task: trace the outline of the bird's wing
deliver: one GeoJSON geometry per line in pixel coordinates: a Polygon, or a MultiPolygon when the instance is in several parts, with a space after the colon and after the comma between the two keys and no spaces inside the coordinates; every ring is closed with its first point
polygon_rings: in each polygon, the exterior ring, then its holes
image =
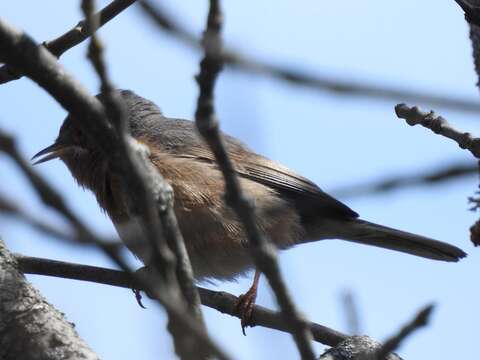
{"type": "MultiPolygon", "coordinates": [[[[303,216],[310,217],[325,216],[330,217],[353,218],[359,215],[342,203],[321,190],[317,185],[282,165],[257,154],[253,152],[234,138],[228,136],[224,136],[225,141],[230,157],[233,162],[237,172],[242,177],[260,183],[277,191],[290,200],[293,201],[303,216]]],[[[181,146],[174,149],[170,148],[169,152],[176,156],[194,158],[198,161],[207,162],[217,167],[214,156],[208,147],[202,142],[198,142],[193,146],[181,146]]]]}

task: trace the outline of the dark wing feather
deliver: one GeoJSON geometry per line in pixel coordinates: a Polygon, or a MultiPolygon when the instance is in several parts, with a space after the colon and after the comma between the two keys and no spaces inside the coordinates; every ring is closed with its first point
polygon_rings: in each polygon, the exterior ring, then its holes
{"type": "MultiPolygon", "coordinates": [[[[280,164],[254,153],[239,141],[232,137],[224,135],[224,139],[230,156],[239,175],[244,178],[257,182],[274,189],[294,203],[305,220],[321,216],[347,218],[356,218],[358,214],[342,203],[321,190],[317,185],[280,164]]],[[[198,161],[202,161],[215,164],[215,159],[212,153],[196,133],[193,123],[188,121],[170,120],[175,122],[175,126],[168,126],[168,142],[166,138],[167,131],[160,135],[162,145],[169,144],[166,149],[170,153],[180,157],[194,158],[198,161]],[[178,130],[172,132],[173,127],[178,130]],[[188,142],[183,141],[188,137],[188,142]],[[191,144],[186,147],[186,143],[191,144]]]]}

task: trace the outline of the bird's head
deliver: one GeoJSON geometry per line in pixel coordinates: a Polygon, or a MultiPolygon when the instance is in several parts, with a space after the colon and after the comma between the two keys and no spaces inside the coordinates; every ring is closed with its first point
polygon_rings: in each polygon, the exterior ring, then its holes
{"type": "Polygon", "coordinates": [[[35,160],[34,165],[43,163],[58,158],[63,161],[79,184],[86,187],[91,188],[99,170],[105,171],[107,167],[107,159],[95,142],[88,138],[82,129],[73,118],[70,114],[64,121],[60,129],[58,136],[53,144],[43,149],[33,156],[32,160],[35,160]]]}
{"type": "MultiPolygon", "coordinates": [[[[64,162],[74,177],[80,185],[89,188],[95,192],[104,180],[109,169],[108,164],[108,158],[94,140],[87,136],[79,123],[78,119],[74,119],[72,115],[68,115],[61,126],[59,133],[54,143],[40,151],[33,156],[32,160],[36,160],[33,164],[40,164],[58,158],[64,162]]],[[[152,123],[158,123],[158,117],[161,113],[157,106],[153,103],[143,98],[128,90],[119,90],[119,93],[124,103],[127,115],[128,123],[127,128],[134,137],[141,137],[152,122],[151,119],[153,114],[156,121],[152,123]]],[[[103,103],[105,99],[103,94],[100,94],[96,97],[103,103]]]]}

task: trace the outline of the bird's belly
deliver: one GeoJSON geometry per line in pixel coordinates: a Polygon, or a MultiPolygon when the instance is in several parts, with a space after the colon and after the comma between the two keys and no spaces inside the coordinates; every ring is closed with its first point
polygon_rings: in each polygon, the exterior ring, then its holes
{"type": "MultiPolygon", "coordinates": [[[[192,266],[195,279],[199,281],[206,280],[229,280],[242,275],[252,268],[254,264],[246,236],[244,235],[243,228],[239,222],[223,213],[220,218],[207,209],[203,211],[187,212],[180,211],[177,215],[178,222],[183,235],[192,266]]],[[[151,264],[152,250],[150,245],[142,234],[140,223],[137,218],[130,218],[128,221],[114,224],[120,237],[126,246],[146,265],[151,264]]],[[[259,220],[260,228],[280,248],[287,248],[293,245],[297,236],[293,235],[293,230],[297,230],[295,225],[284,221],[270,221],[268,226],[262,225],[259,220]]],[[[163,234],[159,234],[159,241],[163,241],[163,234]]]]}
{"type": "MultiPolygon", "coordinates": [[[[208,280],[229,280],[245,273],[254,265],[249,251],[245,244],[229,239],[229,234],[218,227],[211,225],[207,231],[195,221],[189,222],[184,218],[179,224],[183,235],[194,273],[195,279],[199,281],[208,280]]],[[[127,247],[133,253],[146,265],[151,264],[152,254],[152,250],[151,246],[143,235],[140,222],[137,218],[131,218],[125,222],[114,222],[114,225],[122,241],[127,247]]],[[[159,234],[159,241],[163,241],[163,234],[159,234]]]]}

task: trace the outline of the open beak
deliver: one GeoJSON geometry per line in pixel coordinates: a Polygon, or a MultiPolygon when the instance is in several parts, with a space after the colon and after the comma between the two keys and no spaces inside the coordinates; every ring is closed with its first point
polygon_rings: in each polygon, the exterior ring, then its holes
{"type": "Polygon", "coordinates": [[[34,162],[33,165],[35,165],[46,162],[59,157],[67,150],[68,150],[68,147],[61,144],[59,144],[55,143],[51,145],[40,151],[32,157],[32,161],[38,158],[40,158],[34,162]]]}

